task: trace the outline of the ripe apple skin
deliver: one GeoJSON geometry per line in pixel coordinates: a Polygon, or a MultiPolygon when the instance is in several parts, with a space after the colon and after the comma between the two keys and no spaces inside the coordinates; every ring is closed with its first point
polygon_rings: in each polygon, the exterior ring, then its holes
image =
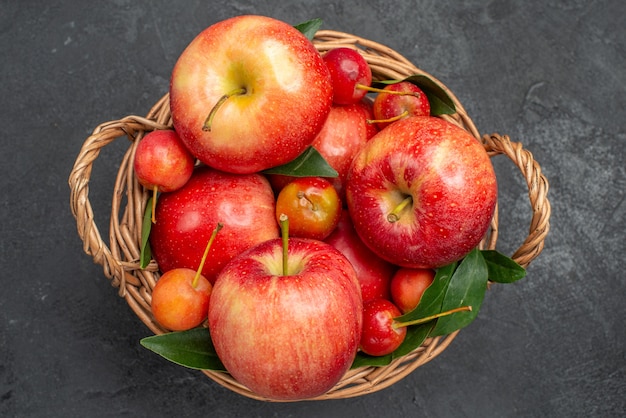
{"type": "Polygon", "coordinates": [[[206,166],[197,167],[189,181],[179,190],[161,195],[156,208],[157,223],[152,225],[150,237],[150,244],[153,255],[162,272],[181,267],[197,269],[200,264],[205,248],[217,224],[221,222],[224,226],[213,242],[201,273],[212,283],[220,269],[236,255],[259,243],[279,236],[279,228],[275,218],[275,204],[274,195],[266,178],[259,174],[239,174],[225,173],[206,166]]]}
{"type": "Polygon", "coordinates": [[[390,284],[393,275],[396,269],[394,265],[381,258],[374,253],[365,245],[357,234],[352,223],[348,211],[343,211],[339,223],[335,229],[325,241],[337,249],[350,261],[356,272],[360,285],[362,297],[364,302],[374,299],[391,299],[390,284]]]}
{"type": "Polygon", "coordinates": [[[260,244],[233,259],[219,274],[212,291],[208,317],[213,343],[220,359],[234,378],[254,392],[267,398],[281,400],[297,400],[315,397],[328,391],[339,381],[350,367],[357,352],[362,326],[362,303],[356,275],[348,260],[331,246],[321,241],[290,237],[288,247],[290,275],[282,276],[282,244],[280,238],[260,244]]]}
{"type": "Polygon", "coordinates": [[[462,258],[478,245],[487,230],[494,212],[497,198],[496,176],[489,157],[480,142],[463,129],[442,119],[428,116],[413,116],[395,122],[378,133],[355,158],[348,177],[347,188],[347,203],[354,226],[364,243],[379,256],[396,265],[415,268],[437,268],[462,258]],[[388,221],[390,212],[409,197],[413,200],[399,215],[397,222],[388,221]]]}
{"type": "Polygon", "coordinates": [[[148,133],[144,136],[137,146],[133,163],[134,170],[139,183],[148,190],[153,190],[155,186],[159,192],[171,192],[181,187],[188,181],[192,174],[195,160],[186,148],[176,132],[172,130],[156,130],[148,133]]]}
{"type": "Polygon", "coordinates": [[[287,23],[265,16],[243,15],[223,20],[205,29],[185,49],[173,68],[170,84],[170,105],[174,127],[194,156],[206,164],[223,171],[238,173],[252,173],[289,162],[306,149],[320,130],[330,110],[333,92],[329,72],[320,55],[311,42],[299,31],[287,23]],[[242,87],[246,93],[232,96],[217,110],[210,131],[203,130],[206,118],[221,97],[242,87]]]}
{"type": "MultiPolygon", "coordinates": [[[[426,95],[417,85],[407,81],[402,82],[391,84],[384,87],[384,90],[411,93],[405,95],[393,94],[381,92],[375,97],[373,105],[374,120],[383,120],[392,118],[400,115],[407,111],[407,115],[430,116],[430,104],[426,95]]],[[[394,122],[378,122],[377,126],[381,129],[394,122]]]]}
{"type": "Polygon", "coordinates": [[[399,308],[402,313],[407,313],[415,309],[419,303],[425,290],[432,284],[436,273],[434,269],[423,269],[401,268],[396,271],[392,277],[390,285],[391,299],[394,304],[399,308]]]}
{"type": "Polygon", "coordinates": [[[357,103],[343,106],[334,105],[321,131],[314,140],[312,144],[332,167],[337,171],[338,176],[331,180],[341,199],[345,201],[345,184],[350,165],[358,152],[365,146],[366,142],[378,132],[378,128],[374,125],[366,122],[374,116],[371,103],[361,101],[357,103]]]}

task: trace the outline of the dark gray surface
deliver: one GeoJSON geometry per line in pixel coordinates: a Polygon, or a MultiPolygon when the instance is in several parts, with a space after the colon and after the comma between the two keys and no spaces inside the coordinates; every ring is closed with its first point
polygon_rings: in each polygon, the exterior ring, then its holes
{"type": "MultiPolygon", "coordinates": [[[[33,417],[175,416],[480,417],[617,417],[626,414],[625,285],[622,264],[625,252],[626,134],[626,5],[623,1],[432,1],[418,2],[358,1],[228,2],[222,1],[156,2],[123,0],[103,2],[0,1],[2,177],[1,234],[2,289],[0,293],[0,416],[33,417]],[[552,230],[543,253],[530,267],[525,281],[490,291],[478,319],[465,330],[443,354],[392,387],[372,395],[347,400],[282,404],[257,402],[229,392],[201,374],[170,364],[139,346],[139,339],[149,334],[94,263],[83,252],[70,211],[67,178],[81,144],[97,124],[129,114],[144,114],[167,90],[169,73],[181,49],[203,28],[220,19],[243,13],[267,14],[294,24],[319,16],[328,28],[354,33],[389,45],[444,82],[457,94],[482,133],[505,132],[531,150],[551,183],[552,230]]],[[[501,251],[511,253],[525,235],[529,210],[522,178],[506,160],[496,162],[501,184],[501,251]]],[[[103,151],[95,167],[91,199],[105,235],[110,190],[125,144],[122,140],[103,151]]]]}

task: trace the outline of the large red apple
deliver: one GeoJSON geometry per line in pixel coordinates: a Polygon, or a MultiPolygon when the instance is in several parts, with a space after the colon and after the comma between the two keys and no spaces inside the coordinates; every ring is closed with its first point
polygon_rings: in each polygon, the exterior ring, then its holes
{"type": "Polygon", "coordinates": [[[267,241],[234,258],[219,274],[212,292],[208,317],[212,340],[217,354],[233,377],[258,395],[277,400],[297,400],[315,397],[328,391],[342,378],[353,362],[360,339],[362,323],[362,303],[356,275],[348,260],[338,251],[328,244],[315,240],[291,238],[288,245],[288,275],[283,275],[283,248],[280,239],[267,241]]]}
{"type": "Polygon", "coordinates": [[[479,244],[487,230],[494,212],[497,196],[496,176],[488,155],[479,141],[463,129],[443,119],[427,116],[414,116],[393,123],[378,133],[355,158],[348,177],[347,188],[347,204],[357,233],[369,248],[383,258],[399,266],[419,268],[437,268],[462,258],[479,244]]]}
{"type": "Polygon", "coordinates": [[[208,165],[227,172],[250,173],[287,163],[303,152],[319,132],[330,110],[333,95],[329,72],[320,55],[311,42],[299,30],[284,22],[264,16],[246,15],[223,20],[202,31],[181,54],[173,69],[170,86],[170,105],[174,127],[192,153],[200,160],[208,165]]]}
{"type": "Polygon", "coordinates": [[[391,280],[396,270],[396,266],[384,260],[371,251],[362,241],[356,232],[352,223],[348,211],[343,211],[339,222],[337,226],[330,236],[324,240],[340,251],[350,261],[356,272],[360,285],[363,302],[374,299],[391,299],[390,286],[391,280]]]}
{"type": "Polygon", "coordinates": [[[153,255],[162,272],[177,268],[197,269],[200,264],[206,245],[219,222],[224,226],[214,240],[201,273],[213,284],[216,275],[226,263],[236,255],[261,242],[278,237],[279,227],[275,219],[275,202],[273,193],[268,181],[261,174],[234,174],[221,172],[209,167],[203,166],[196,169],[188,182],[178,191],[161,194],[156,209],[157,223],[152,226],[150,237],[150,244],[153,255]]]}

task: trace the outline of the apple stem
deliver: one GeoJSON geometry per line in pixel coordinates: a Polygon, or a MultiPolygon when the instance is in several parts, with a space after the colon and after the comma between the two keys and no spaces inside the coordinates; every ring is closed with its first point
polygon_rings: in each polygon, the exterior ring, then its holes
{"type": "Polygon", "coordinates": [[[248,91],[244,88],[237,88],[226,94],[221,97],[214,106],[211,110],[209,114],[204,122],[202,130],[205,131],[210,132],[211,130],[213,120],[219,108],[231,97],[237,95],[243,95],[248,91]]]}
{"type": "Polygon", "coordinates": [[[311,209],[312,211],[316,211],[318,210],[318,206],[302,191],[298,191],[297,196],[298,199],[304,199],[311,205],[311,209]]]}
{"type": "Polygon", "coordinates": [[[361,84],[356,84],[355,88],[368,91],[370,92],[381,93],[391,94],[398,95],[410,95],[418,97],[420,97],[420,93],[419,92],[409,91],[405,91],[387,90],[361,84]]]}
{"type": "Polygon", "coordinates": [[[389,223],[394,223],[400,220],[400,214],[408,205],[412,203],[412,196],[408,196],[399,204],[387,215],[387,219],[389,223]]]}
{"type": "Polygon", "coordinates": [[[460,307],[433,315],[427,317],[421,318],[415,320],[403,322],[398,322],[394,321],[392,326],[395,328],[407,327],[408,326],[422,324],[438,318],[462,311],[472,311],[472,307],[468,305],[469,306],[464,306],[460,307]]]}
{"type": "Polygon", "coordinates": [[[208,256],[209,251],[212,245],[212,244],[216,237],[218,232],[223,228],[223,224],[218,222],[216,228],[214,229],[205,249],[200,264],[192,282],[192,288],[196,288],[198,284],[199,278],[201,274],[203,267],[208,256]]]}
{"type": "Polygon", "coordinates": [[[283,276],[288,276],[288,249],[289,227],[289,223],[288,216],[283,213],[279,216],[280,228],[281,226],[282,248],[282,264],[283,276]]]}
{"type": "Polygon", "coordinates": [[[153,189],[152,209],[151,218],[152,224],[156,224],[156,216],[155,212],[156,210],[156,206],[158,190],[158,186],[154,184],[153,189]]]}
{"type": "Polygon", "coordinates": [[[403,118],[409,115],[409,111],[405,109],[405,111],[398,115],[387,119],[379,119],[381,120],[375,119],[368,119],[365,121],[369,124],[380,123],[389,123],[394,122],[403,118]]]}

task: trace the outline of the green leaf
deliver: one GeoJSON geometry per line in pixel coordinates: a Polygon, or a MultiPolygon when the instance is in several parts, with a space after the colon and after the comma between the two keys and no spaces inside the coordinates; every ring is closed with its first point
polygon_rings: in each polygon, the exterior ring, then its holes
{"type": "Polygon", "coordinates": [[[384,356],[372,356],[359,351],[356,355],[354,360],[351,366],[351,369],[354,369],[365,366],[386,366],[391,362],[392,358],[391,354],[384,356]]]}
{"type": "Polygon", "coordinates": [[[151,252],[151,248],[149,242],[149,237],[151,230],[152,223],[151,219],[152,215],[152,201],[153,197],[151,196],[147,202],[142,224],[141,242],[140,257],[140,268],[145,269],[150,262],[152,257],[151,252]]]}
{"type": "Polygon", "coordinates": [[[412,311],[395,319],[399,322],[407,322],[419,319],[440,313],[443,301],[448,288],[449,283],[459,263],[455,262],[437,269],[433,282],[425,291],[417,307],[412,311]]]}
{"type": "Polygon", "coordinates": [[[141,345],[169,360],[177,364],[190,368],[204,370],[226,371],[222,363],[218,358],[211,340],[210,333],[207,328],[200,327],[185,331],[167,333],[144,338],[140,341],[141,345]]]}
{"type": "Polygon", "coordinates": [[[407,327],[407,333],[404,341],[392,354],[393,359],[398,358],[408,354],[423,344],[423,343],[429,335],[434,326],[437,321],[431,321],[428,323],[407,327]]]}
{"type": "Polygon", "coordinates": [[[526,277],[526,270],[516,262],[510,258],[494,250],[483,250],[482,254],[487,264],[488,272],[488,277],[490,281],[500,283],[511,283],[526,277]]]}
{"type": "Polygon", "coordinates": [[[466,326],[474,320],[478,314],[487,288],[487,284],[488,274],[487,265],[479,249],[475,248],[462,260],[449,282],[447,289],[441,308],[441,312],[443,312],[464,306],[471,306],[473,311],[466,311],[454,313],[450,315],[439,318],[435,327],[431,333],[431,336],[447,335],[466,326]]]}
{"type": "Polygon", "coordinates": [[[319,30],[323,23],[321,19],[317,18],[318,19],[313,19],[299,24],[294,26],[297,29],[302,33],[310,40],[312,41],[317,31],[319,30]]]}
{"type": "Polygon", "coordinates": [[[456,114],[456,107],[453,100],[446,91],[446,90],[428,76],[419,74],[414,74],[402,80],[386,80],[373,83],[373,85],[381,85],[394,84],[403,81],[408,81],[418,86],[426,95],[429,100],[431,115],[436,116],[446,114],[456,114]]]}
{"type": "Polygon", "coordinates": [[[290,162],[280,166],[264,170],[263,173],[268,174],[275,174],[299,177],[329,177],[333,178],[338,176],[337,171],[331,167],[329,163],[324,158],[314,147],[309,146],[303,153],[290,162]]]}

